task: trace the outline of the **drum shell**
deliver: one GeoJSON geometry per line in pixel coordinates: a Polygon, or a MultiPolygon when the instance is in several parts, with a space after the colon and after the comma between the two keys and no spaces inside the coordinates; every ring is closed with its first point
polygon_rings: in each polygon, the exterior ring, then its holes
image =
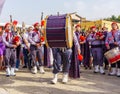
{"type": "Polygon", "coordinates": [[[117,62],[118,61],[120,61],[120,51],[119,47],[116,47],[106,52],[104,55],[107,59],[110,64],[113,64],[117,62]]]}
{"type": "Polygon", "coordinates": [[[52,47],[52,48],[54,47],[58,48],[59,47],[64,47],[71,48],[73,44],[73,35],[72,24],[72,20],[70,15],[66,14],[65,15],[57,16],[50,16],[46,17],[46,21],[45,32],[46,30],[45,34],[46,46],[52,47]],[[70,27],[70,31],[69,29],[70,27]]]}

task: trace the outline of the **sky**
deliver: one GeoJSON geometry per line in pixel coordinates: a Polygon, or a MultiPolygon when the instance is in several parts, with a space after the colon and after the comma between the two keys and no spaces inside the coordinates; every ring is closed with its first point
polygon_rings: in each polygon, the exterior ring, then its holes
{"type": "Polygon", "coordinates": [[[61,14],[77,12],[80,16],[84,17],[89,20],[92,20],[101,19],[105,17],[110,17],[112,15],[116,15],[116,16],[120,15],[120,0],[6,0],[4,5],[3,8],[2,12],[0,16],[0,22],[8,22],[9,20],[9,15],[12,15],[13,19],[14,20],[18,20],[20,24],[21,23],[24,21],[27,24],[32,24],[36,22],[39,22],[41,18],[41,12],[43,12],[45,18],[48,15],[52,15],[57,14],[58,11],[61,14]]]}

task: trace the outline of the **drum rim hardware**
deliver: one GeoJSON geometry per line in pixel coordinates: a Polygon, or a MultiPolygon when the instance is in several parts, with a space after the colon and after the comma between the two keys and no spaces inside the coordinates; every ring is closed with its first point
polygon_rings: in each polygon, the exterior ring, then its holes
{"type": "Polygon", "coordinates": [[[106,52],[104,55],[107,59],[109,63],[112,64],[116,63],[117,61],[120,61],[120,50],[119,47],[116,47],[106,52]],[[110,52],[115,50],[115,53],[114,52],[110,52]],[[113,58],[112,56],[114,56],[113,58]],[[117,51],[116,50],[117,50],[117,51]],[[117,52],[117,53],[116,53],[117,52]],[[116,58],[117,57],[117,58],[116,58]]]}

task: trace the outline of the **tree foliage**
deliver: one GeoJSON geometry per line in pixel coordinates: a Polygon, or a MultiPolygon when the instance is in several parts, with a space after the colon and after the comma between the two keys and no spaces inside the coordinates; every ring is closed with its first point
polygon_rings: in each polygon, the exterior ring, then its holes
{"type": "Polygon", "coordinates": [[[104,19],[104,20],[111,21],[119,22],[120,24],[120,15],[118,16],[112,15],[111,17],[105,18],[104,19]]]}

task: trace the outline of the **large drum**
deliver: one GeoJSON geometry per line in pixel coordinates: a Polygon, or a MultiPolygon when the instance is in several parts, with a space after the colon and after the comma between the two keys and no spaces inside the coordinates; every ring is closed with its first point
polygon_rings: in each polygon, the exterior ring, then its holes
{"type": "Polygon", "coordinates": [[[46,29],[45,35],[46,45],[53,48],[56,47],[54,48],[64,47],[71,48],[73,44],[73,35],[72,24],[72,20],[70,15],[68,14],[64,14],[66,15],[54,16],[50,16],[46,17],[46,22],[45,31],[46,29]]]}
{"type": "Polygon", "coordinates": [[[119,47],[116,47],[108,51],[104,54],[110,64],[117,63],[115,62],[120,61],[120,51],[119,47]]]}

